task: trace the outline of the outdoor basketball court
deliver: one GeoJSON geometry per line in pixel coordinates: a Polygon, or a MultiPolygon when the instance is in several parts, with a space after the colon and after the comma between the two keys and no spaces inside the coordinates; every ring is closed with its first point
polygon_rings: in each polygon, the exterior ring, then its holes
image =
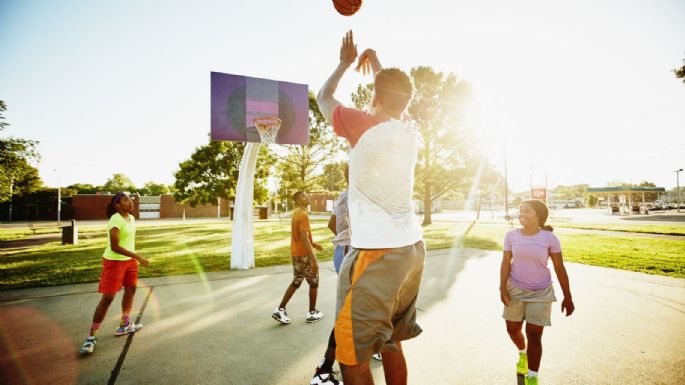
{"type": "MultiPolygon", "coordinates": [[[[97,283],[0,292],[0,327],[11,331],[1,367],[6,383],[101,384],[181,383],[186,384],[307,384],[324,351],[333,318],[336,277],[330,262],[322,263],[319,305],[326,317],[316,324],[305,324],[306,294],[296,293],[289,310],[293,323],[285,327],[272,321],[270,314],[291,277],[290,265],[194,276],[176,276],[141,280],[133,314],[140,314],[144,329],[132,337],[115,337],[107,331],[113,330],[119,317],[114,307],[103,325],[96,354],[80,357],[77,352],[83,337],[83,327],[99,297],[97,283]]],[[[567,263],[577,309],[573,316],[565,320],[555,305],[551,327],[545,330],[542,381],[552,384],[673,384],[685,382],[685,308],[681,300],[685,295],[685,280],[567,263]]],[[[430,251],[419,300],[418,320],[425,333],[404,345],[409,365],[409,382],[415,384],[515,384],[515,355],[504,329],[497,289],[500,253],[471,249],[430,251]]],[[[372,361],[372,370],[378,383],[384,383],[381,364],[372,361]]]]}

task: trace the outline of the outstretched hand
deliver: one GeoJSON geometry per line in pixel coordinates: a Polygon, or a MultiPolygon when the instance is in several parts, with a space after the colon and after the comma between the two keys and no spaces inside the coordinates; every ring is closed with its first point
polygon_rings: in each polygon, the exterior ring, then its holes
{"type": "Polygon", "coordinates": [[[369,48],[363,51],[359,56],[357,64],[355,71],[360,72],[364,75],[374,72],[374,73],[380,70],[380,64],[376,54],[375,50],[369,48]]]}
{"type": "Polygon", "coordinates": [[[352,30],[349,30],[343,38],[342,43],[340,50],[340,62],[348,66],[354,63],[357,57],[357,48],[354,43],[352,30]]]}

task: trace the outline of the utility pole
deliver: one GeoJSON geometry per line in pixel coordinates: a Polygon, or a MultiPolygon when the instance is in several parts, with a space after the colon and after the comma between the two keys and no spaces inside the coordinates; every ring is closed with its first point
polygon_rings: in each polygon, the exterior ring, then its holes
{"type": "Polygon", "coordinates": [[[505,200],[505,218],[509,218],[508,205],[508,189],[507,158],[506,148],[505,146],[504,161],[504,173],[505,181],[504,186],[505,190],[504,194],[505,200]]]}
{"type": "Polygon", "coordinates": [[[11,222],[12,220],[12,208],[13,194],[13,190],[14,176],[11,176],[10,181],[10,193],[9,212],[8,221],[11,222]]]}
{"type": "Polygon", "coordinates": [[[677,179],[677,191],[676,189],[677,197],[677,212],[680,213],[680,198],[679,179],[679,173],[683,171],[683,168],[681,168],[674,171],[676,173],[677,179]]]}
{"type": "Polygon", "coordinates": [[[58,187],[57,188],[57,222],[61,222],[61,195],[60,180],[59,173],[57,173],[57,169],[53,169],[57,174],[58,187]]]}

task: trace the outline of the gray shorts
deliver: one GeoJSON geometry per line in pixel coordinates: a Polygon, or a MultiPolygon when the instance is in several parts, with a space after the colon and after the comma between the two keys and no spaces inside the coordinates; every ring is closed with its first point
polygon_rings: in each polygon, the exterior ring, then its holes
{"type": "Polygon", "coordinates": [[[551,283],[547,288],[536,291],[532,291],[519,288],[509,281],[507,283],[507,290],[510,297],[510,305],[504,307],[503,318],[509,321],[518,322],[527,321],[525,322],[540,326],[551,326],[551,317],[552,303],[557,301],[551,283]]]}
{"type": "Polygon", "coordinates": [[[416,302],[425,264],[425,247],[422,240],[412,245],[391,249],[353,249],[345,256],[340,271],[338,283],[337,314],[335,325],[336,357],[339,362],[346,365],[354,365],[369,360],[373,354],[383,351],[398,351],[397,345],[392,341],[401,341],[417,337],[422,331],[416,321],[416,302]]]}

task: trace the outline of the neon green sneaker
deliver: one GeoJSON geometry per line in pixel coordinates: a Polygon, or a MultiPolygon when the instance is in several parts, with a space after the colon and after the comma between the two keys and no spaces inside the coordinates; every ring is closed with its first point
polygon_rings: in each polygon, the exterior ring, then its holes
{"type": "Polygon", "coordinates": [[[538,385],[538,378],[537,376],[533,377],[526,376],[525,379],[525,385],[538,385]]]}
{"type": "Polygon", "coordinates": [[[517,373],[522,375],[526,375],[528,372],[528,365],[527,354],[525,353],[519,353],[519,360],[516,366],[517,373]]]}

